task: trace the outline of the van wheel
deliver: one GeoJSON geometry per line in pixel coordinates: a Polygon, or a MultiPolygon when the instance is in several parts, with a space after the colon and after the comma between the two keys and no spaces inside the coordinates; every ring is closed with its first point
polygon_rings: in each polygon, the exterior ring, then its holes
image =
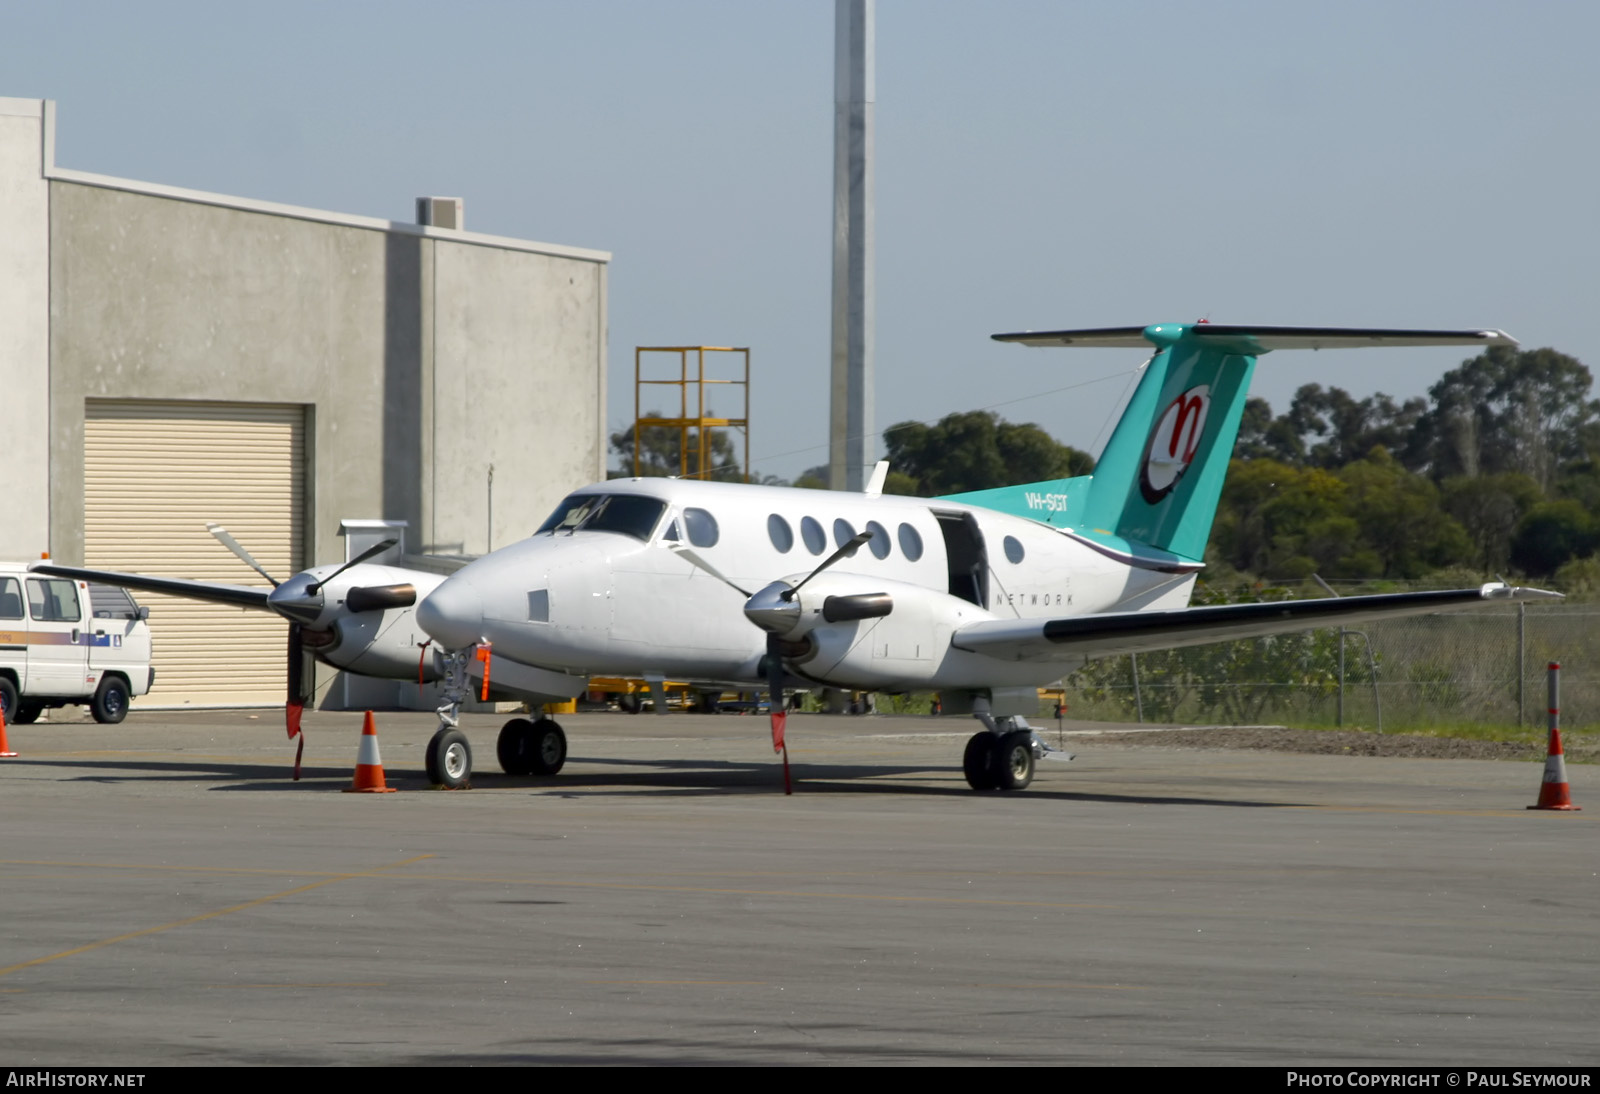
{"type": "Polygon", "coordinates": [[[0,676],[0,713],[8,724],[15,721],[19,706],[19,697],[15,683],[8,677],[0,676]]]}
{"type": "Polygon", "coordinates": [[[36,722],[42,713],[44,708],[43,703],[32,703],[24,701],[18,704],[15,715],[9,721],[19,724],[30,724],[36,722]]]}
{"type": "Polygon", "coordinates": [[[128,711],[130,699],[128,684],[119,677],[107,675],[103,678],[91,702],[91,712],[96,722],[103,724],[117,724],[123,721],[128,711]]]}

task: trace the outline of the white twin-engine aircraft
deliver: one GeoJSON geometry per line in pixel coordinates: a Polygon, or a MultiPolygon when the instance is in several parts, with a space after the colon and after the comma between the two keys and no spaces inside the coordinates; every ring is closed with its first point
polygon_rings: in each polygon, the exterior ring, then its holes
{"type": "MultiPolygon", "coordinates": [[[[1247,327],[1197,324],[995,335],[996,340],[1031,345],[1156,349],[1092,476],[931,499],[882,495],[883,464],[863,494],[653,478],[601,482],[571,493],[533,537],[477,559],[442,582],[416,607],[416,620],[439,646],[446,701],[427,753],[428,774],[441,785],[466,785],[472,753],[455,720],[476,672],[483,688],[545,701],[575,697],[595,674],[682,680],[713,687],[770,688],[775,746],[782,741],[782,689],[792,685],[892,692],[938,690],[946,713],[969,713],[983,724],[965,748],[963,770],[973,789],[1021,789],[1047,749],[1024,719],[1038,710],[1037,688],[1096,658],[1556,594],[1495,583],[1462,590],[1188,608],[1258,355],[1275,349],[1517,344],[1502,332],[1247,327]]],[[[509,774],[555,774],[566,760],[566,735],[551,719],[513,719],[499,733],[498,759],[509,774]]]]}

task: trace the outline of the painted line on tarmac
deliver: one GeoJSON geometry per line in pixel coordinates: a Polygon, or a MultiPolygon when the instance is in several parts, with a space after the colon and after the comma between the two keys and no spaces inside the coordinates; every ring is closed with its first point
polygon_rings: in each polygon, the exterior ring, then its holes
{"type": "Polygon", "coordinates": [[[1357,994],[1362,997],[1416,999],[1461,1000],[1468,1001],[1504,1001],[1529,1002],[1531,997],[1475,994],[1435,993],[1370,992],[1357,994]]]}
{"type": "Polygon", "coordinates": [[[584,980],[584,984],[639,984],[662,985],[688,985],[688,987],[765,987],[769,980],[584,980]]]}
{"type": "MultiPolygon", "coordinates": [[[[350,874],[334,876],[281,892],[210,912],[96,941],[79,947],[0,968],[0,977],[24,969],[45,964],[105,947],[120,942],[148,936],[246,910],[341,881],[372,874],[350,874]]],[[[379,870],[391,869],[433,857],[433,854],[424,854],[382,866],[379,870]]]]}
{"type": "Polygon", "coordinates": [[[331,982],[309,983],[287,983],[275,984],[267,983],[206,985],[203,990],[239,990],[254,989],[275,990],[298,989],[333,988],[339,989],[375,987],[387,987],[389,982],[331,982]]]}

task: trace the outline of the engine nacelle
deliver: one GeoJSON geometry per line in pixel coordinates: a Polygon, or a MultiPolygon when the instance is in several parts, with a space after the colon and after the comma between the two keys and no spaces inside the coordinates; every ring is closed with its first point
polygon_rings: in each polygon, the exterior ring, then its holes
{"type": "Polygon", "coordinates": [[[965,600],[916,585],[856,575],[828,573],[819,576],[800,591],[801,623],[794,631],[803,637],[804,650],[785,660],[802,675],[829,686],[859,690],[903,689],[935,685],[935,677],[951,653],[950,636],[956,628],[976,620],[994,618],[993,614],[965,600]],[[865,608],[871,595],[884,595],[893,608],[885,614],[864,618],[827,619],[825,605],[830,598],[849,597],[844,603],[865,608]]]}
{"type": "Polygon", "coordinates": [[[432,682],[440,677],[434,656],[423,656],[420,646],[428,641],[428,637],[415,622],[413,607],[380,611],[368,611],[345,614],[331,628],[336,640],[322,648],[312,648],[318,657],[334,667],[375,677],[415,681],[418,677],[419,657],[422,663],[422,680],[432,682]]]}

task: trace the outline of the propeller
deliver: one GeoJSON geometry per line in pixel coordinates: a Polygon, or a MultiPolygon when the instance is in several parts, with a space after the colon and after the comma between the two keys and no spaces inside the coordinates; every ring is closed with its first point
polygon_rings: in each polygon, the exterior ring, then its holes
{"type": "MultiPolygon", "coordinates": [[[[285,713],[287,734],[290,739],[299,738],[293,777],[299,780],[304,743],[301,722],[305,704],[311,695],[307,645],[323,645],[334,640],[331,632],[313,631],[323,641],[307,643],[306,627],[319,619],[325,607],[324,587],[339,574],[395,546],[399,539],[389,537],[364,551],[324,577],[301,581],[298,574],[286,583],[277,581],[220,523],[207,522],[206,528],[215,538],[274,587],[267,597],[267,606],[288,621],[285,713]]],[[[345,607],[353,612],[408,606],[416,602],[415,586],[406,583],[386,586],[356,586],[346,592],[345,607]]]]}
{"type": "MultiPolygon", "coordinates": [[[[805,614],[798,594],[811,580],[843,559],[852,557],[874,534],[862,531],[848,540],[796,584],[776,580],[753,594],[742,588],[689,548],[675,545],[672,549],[687,561],[746,597],[744,611],[747,619],[766,633],[766,655],[763,661],[768,689],[774,750],[784,755],[785,793],[792,793],[785,736],[787,712],[784,707],[785,655],[795,655],[798,638],[803,640],[805,614]]],[[[826,623],[835,623],[883,617],[891,613],[894,604],[888,592],[833,595],[825,597],[819,612],[826,623]]]]}

